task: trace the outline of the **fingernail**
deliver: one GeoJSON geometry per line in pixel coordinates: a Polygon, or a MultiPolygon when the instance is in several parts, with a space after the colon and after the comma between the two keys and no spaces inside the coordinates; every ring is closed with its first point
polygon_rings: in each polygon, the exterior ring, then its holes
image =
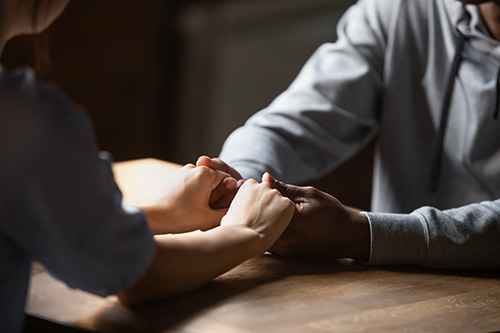
{"type": "Polygon", "coordinates": [[[225,181],[225,185],[228,190],[233,190],[237,185],[237,181],[233,178],[226,178],[225,181]]]}

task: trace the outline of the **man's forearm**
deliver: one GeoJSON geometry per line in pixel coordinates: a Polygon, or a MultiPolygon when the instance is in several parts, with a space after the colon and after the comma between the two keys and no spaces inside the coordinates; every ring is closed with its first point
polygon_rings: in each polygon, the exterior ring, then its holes
{"type": "Polygon", "coordinates": [[[410,214],[391,214],[367,213],[370,219],[372,234],[372,254],[369,263],[376,264],[406,264],[438,268],[461,269],[494,268],[500,267],[500,200],[467,205],[459,208],[442,211],[429,207],[423,207],[410,214]]]}

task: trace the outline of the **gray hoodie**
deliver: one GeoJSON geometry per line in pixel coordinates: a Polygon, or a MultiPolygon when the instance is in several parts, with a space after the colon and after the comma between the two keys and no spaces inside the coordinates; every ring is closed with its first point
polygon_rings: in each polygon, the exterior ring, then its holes
{"type": "Polygon", "coordinates": [[[265,171],[269,171],[278,178],[291,183],[303,182],[324,175],[357,152],[369,141],[377,137],[371,212],[367,214],[370,222],[372,243],[369,263],[375,264],[405,264],[445,268],[500,268],[500,122],[498,118],[500,62],[500,43],[490,36],[475,5],[464,6],[456,0],[361,0],[348,10],[338,25],[338,41],[321,46],[311,57],[289,88],[272,102],[270,106],[251,117],[244,126],[233,132],[226,141],[220,157],[239,171],[244,178],[258,178],[265,171]]]}

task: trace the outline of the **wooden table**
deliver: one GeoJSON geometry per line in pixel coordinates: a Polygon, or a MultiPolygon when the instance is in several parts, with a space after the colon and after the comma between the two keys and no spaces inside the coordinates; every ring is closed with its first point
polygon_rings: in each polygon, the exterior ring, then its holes
{"type": "MultiPolygon", "coordinates": [[[[41,268],[33,274],[26,312],[32,316],[74,327],[107,332],[214,332],[219,333],[274,332],[322,332],[393,331],[488,332],[500,330],[500,271],[452,271],[428,270],[410,267],[371,267],[348,260],[331,261],[283,259],[269,254],[246,262],[200,289],[187,294],[162,301],[131,308],[120,305],[115,297],[101,298],[70,288],[52,278],[41,268]]],[[[115,173],[126,203],[137,203],[149,200],[162,183],[179,166],[156,160],[149,159],[115,164],[115,173]]]]}

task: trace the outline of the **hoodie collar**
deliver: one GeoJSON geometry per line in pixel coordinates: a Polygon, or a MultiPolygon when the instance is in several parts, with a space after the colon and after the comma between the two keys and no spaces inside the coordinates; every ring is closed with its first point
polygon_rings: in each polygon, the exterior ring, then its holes
{"type": "Polygon", "coordinates": [[[478,5],[471,4],[465,5],[456,0],[447,0],[448,7],[451,23],[467,40],[469,45],[473,48],[494,58],[500,62],[500,42],[493,38],[490,34],[481,15],[478,5]]]}

